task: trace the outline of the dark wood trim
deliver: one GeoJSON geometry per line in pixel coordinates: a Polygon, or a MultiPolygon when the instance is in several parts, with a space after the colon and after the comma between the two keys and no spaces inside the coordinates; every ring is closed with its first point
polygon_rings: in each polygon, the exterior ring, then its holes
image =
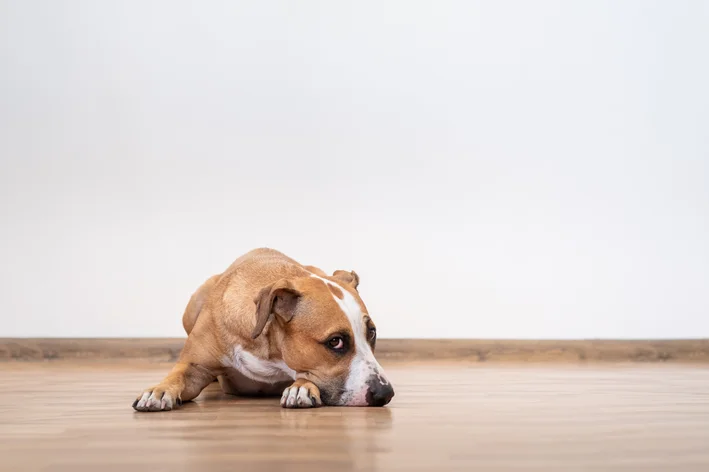
{"type": "Polygon", "coordinates": [[[680,362],[709,363],[709,339],[687,340],[469,340],[463,339],[447,340],[443,339],[427,340],[410,339],[412,340],[386,340],[378,351],[378,358],[381,354],[385,359],[418,360],[461,360],[473,362],[667,362],[680,362]]]}
{"type": "Polygon", "coordinates": [[[184,344],[185,338],[0,338],[0,361],[42,361],[65,360],[98,360],[135,359],[170,362],[176,360],[184,344]]]}
{"type": "MultiPolygon", "coordinates": [[[[382,339],[378,341],[376,353],[379,359],[386,362],[411,361],[516,362],[674,362],[709,363],[709,339],[685,340],[536,340],[406,339],[382,339]]],[[[143,360],[153,362],[175,362],[185,338],[79,338],[75,339],[55,338],[0,338],[0,361],[115,360],[143,360]]]]}

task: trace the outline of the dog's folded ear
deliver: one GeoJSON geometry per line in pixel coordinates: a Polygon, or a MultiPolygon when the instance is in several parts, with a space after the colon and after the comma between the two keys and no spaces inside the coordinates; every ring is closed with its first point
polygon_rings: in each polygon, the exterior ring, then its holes
{"type": "Polygon", "coordinates": [[[256,339],[262,332],[269,320],[272,319],[274,314],[281,318],[285,322],[289,322],[292,318],[295,312],[296,306],[301,294],[287,279],[283,279],[261,289],[259,293],[254,300],[256,307],[256,323],[251,335],[252,339],[256,339]]]}
{"type": "Polygon", "coordinates": [[[350,286],[356,290],[359,284],[359,277],[355,271],[336,270],[333,274],[333,278],[346,285],[350,286]]]}

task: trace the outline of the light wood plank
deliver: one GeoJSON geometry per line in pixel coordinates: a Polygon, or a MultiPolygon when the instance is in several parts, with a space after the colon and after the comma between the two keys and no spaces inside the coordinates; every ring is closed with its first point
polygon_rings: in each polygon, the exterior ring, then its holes
{"type": "Polygon", "coordinates": [[[0,363],[0,470],[7,471],[154,471],[285,470],[292,471],[409,470],[434,471],[506,470],[567,471],[709,471],[709,369],[699,366],[667,365],[617,366],[511,365],[408,365],[401,363],[385,365],[397,391],[393,402],[386,408],[324,408],[313,410],[281,410],[276,399],[245,399],[222,394],[215,384],[194,401],[173,412],[136,413],[130,404],[140,390],[158,381],[170,365],[138,363],[91,364],[56,363],[0,363]]]}

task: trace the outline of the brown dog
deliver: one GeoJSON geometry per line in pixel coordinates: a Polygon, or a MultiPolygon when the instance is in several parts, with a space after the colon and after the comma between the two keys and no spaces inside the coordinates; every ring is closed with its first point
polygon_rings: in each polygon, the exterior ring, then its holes
{"type": "Polygon", "coordinates": [[[194,398],[216,378],[226,393],[242,395],[281,395],[281,405],[286,408],[308,408],[322,405],[361,406],[384,406],[394,397],[394,391],[373,354],[376,341],[376,328],[357,291],[359,279],[356,273],[339,270],[328,276],[318,268],[302,265],[278,251],[263,248],[254,250],[237,259],[224,273],[209,278],[191,297],[182,319],[188,337],[177,363],[161,383],[144,391],[132,405],[138,411],[170,410],[194,398]]]}

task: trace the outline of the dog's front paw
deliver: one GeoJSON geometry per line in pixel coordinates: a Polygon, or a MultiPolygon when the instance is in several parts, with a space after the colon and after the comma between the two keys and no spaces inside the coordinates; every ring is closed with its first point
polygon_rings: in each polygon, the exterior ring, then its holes
{"type": "Polygon", "coordinates": [[[280,403],[283,408],[312,408],[322,406],[322,402],[320,396],[320,392],[317,386],[311,382],[303,379],[297,379],[292,385],[284,390],[280,403]]]}
{"type": "Polygon", "coordinates": [[[155,387],[144,392],[134,402],[132,406],[136,410],[142,412],[168,411],[182,404],[182,402],[178,396],[173,394],[168,390],[163,389],[159,387],[155,387]]]}

